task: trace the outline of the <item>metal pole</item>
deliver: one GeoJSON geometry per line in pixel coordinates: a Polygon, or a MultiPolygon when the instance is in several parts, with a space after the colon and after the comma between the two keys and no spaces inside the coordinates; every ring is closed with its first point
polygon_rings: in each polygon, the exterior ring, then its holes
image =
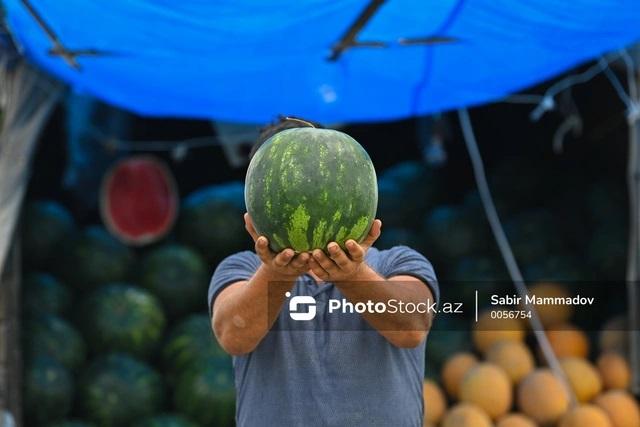
{"type": "Polygon", "coordinates": [[[629,154],[628,175],[630,214],[629,252],[627,276],[627,292],[629,303],[628,313],[629,357],[632,370],[632,381],[631,388],[634,394],[640,395],[640,292],[638,288],[640,281],[639,273],[640,259],[640,149],[640,117],[634,117],[629,124],[629,154]]]}

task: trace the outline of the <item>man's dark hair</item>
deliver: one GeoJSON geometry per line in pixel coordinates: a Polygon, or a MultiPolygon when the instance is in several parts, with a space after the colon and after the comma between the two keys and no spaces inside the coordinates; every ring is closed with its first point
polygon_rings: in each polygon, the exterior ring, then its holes
{"type": "Polygon", "coordinates": [[[260,129],[260,133],[249,155],[250,160],[262,145],[262,144],[278,132],[288,129],[305,127],[324,128],[321,124],[313,121],[292,116],[284,116],[280,115],[276,121],[260,129]]]}

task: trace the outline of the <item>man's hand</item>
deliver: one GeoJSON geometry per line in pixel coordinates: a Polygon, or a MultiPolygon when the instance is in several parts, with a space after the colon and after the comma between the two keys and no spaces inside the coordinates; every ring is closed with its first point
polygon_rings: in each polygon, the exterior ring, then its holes
{"type": "Polygon", "coordinates": [[[350,280],[357,276],[366,265],[364,261],[367,249],[377,240],[381,233],[382,222],[377,218],[373,223],[369,233],[362,243],[358,244],[355,240],[350,239],[345,244],[348,254],[335,242],[330,242],[327,246],[328,257],[322,250],[318,249],[314,250],[308,261],[309,268],[320,278],[325,281],[337,282],[350,280]]]}
{"type": "Polygon", "coordinates": [[[265,266],[274,276],[286,279],[295,278],[307,272],[309,268],[308,263],[310,257],[309,253],[303,253],[296,255],[292,249],[288,248],[276,254],[270,250],[268,239],[264,236],[259,236],[255,229],[249,214],[245,213],[244,217],[246,229],[253,239],[255,243],[255,251],[265,266]]]}

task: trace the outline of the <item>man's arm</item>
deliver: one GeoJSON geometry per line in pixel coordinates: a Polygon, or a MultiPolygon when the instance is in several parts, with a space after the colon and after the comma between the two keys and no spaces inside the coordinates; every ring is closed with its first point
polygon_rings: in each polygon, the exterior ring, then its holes
{"type": "MultiPolygon", "coordinates": [[[[381,221],[375,220],[368,235],[360,245],[352,239],[346,242],[346,253],[333,241],[327,247],[328,256],[321,250],[314,250],[308,264],[313,272],[323,280],[333,281],[350,302],[386,302],[390,299],[395,299],[404,303],[434,303],[434,296],[428,285],[415,277],[405,274],[386,278],[381,276],[363,261],[367,250],[379,236],[381,231],[381,221]]],[[[363,318],[393,345],[400,347],[416,347],[424,340],[431,325],[433,315],[425,309],[426,313],[362,313],[363,318]]]]}
{"type": "Polygon", "coordinates": [[[307,261],[310,255],[306,253],[295,256],[292,249],[286,249],[277,254],[272,253],[269,248],[267,239],[263,236],[258,236],[249,216],[245,213],[245,225],[255,242],[255,249],[262,262],[250,279],[233,283],[223,289],[212,302],[212,328],[219,343],[227,352],[233,355],[245,354],[254,350],[270,329],[282,307],[286,291],[292,288],[296,278],[307,270],[307,261]]]}
{"type": "MultiPolygon", "coordinates": [[[[336,284],[346,298],[352,303],[372,301],[377,302],[386,302],[391,299],[395,299],[404,303],[432,303],[434,299],[430,288],[420,280],[412,276],[400,275],[385,279],[365,264],[362,272],[348,281],[336,284]]],[[[403,348],[412,348],[417,346],[424,340],[431,325],[433,314],[427,311],[423,304],[424,313],[370,313],[366,312],[362,314],[364,319],[393,345],[403,348]]]]}

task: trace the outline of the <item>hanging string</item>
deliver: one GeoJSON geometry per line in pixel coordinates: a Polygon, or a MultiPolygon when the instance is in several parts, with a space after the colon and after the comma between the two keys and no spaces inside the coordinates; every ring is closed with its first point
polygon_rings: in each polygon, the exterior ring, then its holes
{"type": "Polygon", "coordinates": [[[477,144],[467,109],[460,109],[458,113],[464,139],[471,161],[476,183],[481,200],[494,237],[512,280],[518,293],[524,302],[526,308],[531,314],[529,321],[536,339],[550,368],[563,383],[565,390],[573,405],[576,405],[577,401],[575,396],[545,333],[544,328],[535,308],[527,300],[528,290],[498,215],[487,181],[482,158],[477,144]]]}
{"type": "MultiPolygon", "coordinates": [[[[89,127],[89,132],[91,136],[103,144],[107,148],[112,150],[142,152],[146,151],[159,152],[164,151],[173,152],[178,148],[184,150],[224,145],[224,141],[220,137],[212,135],[210,136],[197,137],[179,140],[128,140],[116,138],[108,135],[94,127],[89,127]]],[[[234,138],[246,138],[248,142],[252,142],[255,137],[255,132],[234,133],[234,138]]]]}

